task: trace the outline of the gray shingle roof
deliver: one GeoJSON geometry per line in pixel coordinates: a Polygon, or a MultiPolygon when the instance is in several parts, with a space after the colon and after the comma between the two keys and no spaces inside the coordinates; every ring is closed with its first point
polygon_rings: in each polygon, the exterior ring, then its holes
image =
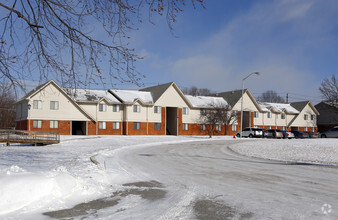
{"type": "Polygon", "coordinates": [[[303,110],[308,103],[310,101],[303,101],[299,102],[293,102],[289,104],[300,112],[303,110]]]}
{"type": "MultiPolygon", "coordinates": [[[[240,99],[242,95],[242,90],[235,90],[233,91],[225,92],[214,94],[211,96],[216,96],[224,98],[228,103],[230,106],[234,106],[240,99]]],[[[246,89],[245,88],[244,93],[248,90],[246,89]]]]}
{"type": "Polygon", "coordinates": [[[168,83],[156,86],[146,88],[139,90],[142,91],[146,91],[151,92],[151,94],[153,98],[154,104],[161,96],[170,86],[173,82],[169,82],[171,83],[168,83]]]}

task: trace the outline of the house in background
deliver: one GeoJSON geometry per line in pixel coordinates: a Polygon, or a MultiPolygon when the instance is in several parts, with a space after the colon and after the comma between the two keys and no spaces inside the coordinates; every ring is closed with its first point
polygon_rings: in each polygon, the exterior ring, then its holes
{"type": "Polygon", "coordinates": [[[328,130],[334,127],[334,126],[338,126],[338,103],[336,102],[327,102],[323,101],[314,106],[318,111],[320,114],[317,119],[317,123],[318,129],[319,132],[323,132],[328,130]]]}
{"type": "MultiPolygon", "coordinates": [[[[115,89],[103,90],[63,89],[52,80],[37,87],[16,103],[16,126],[17,130],[41,131],[53,131],[58,132],[62,135],[209,135],[201,119],[201,112],[205,109],[212,109],[217,105],[230,106],[233,114],[237,115],[237,119],[233,120],[232,126],[228,131],[228,135],[233,135],[240,130],[240,118],[242,90],[219,93],[213,96],[194,96],[184,95],[177,85],[173,82],[138,90],[119,90],[115,89]]],[[[243,96],[243,127],[278,128],[284,130],[316,130],[316,117],[318,113],[314,106],[309,102],[285,104],[271,103],[258,103],[251,94],[249,90],[245,90],[243,96]]],[[[225,135],[225,124],[218,124],[213,135],[225,135]]]]}

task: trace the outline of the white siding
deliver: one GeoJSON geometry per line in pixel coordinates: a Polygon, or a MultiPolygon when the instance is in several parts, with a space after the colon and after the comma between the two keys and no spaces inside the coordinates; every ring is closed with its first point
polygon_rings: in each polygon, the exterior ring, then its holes
{"type": "Polygon", "coordinates": [[[187,103],[185,101],[180,95],[177,91],[173,86],[170,86],[162,95],[156,102],[155,105],[157,105],[165,107],[177,107],[181,108],[184,107],[188,107],[187,103]]]}
{"type": "Polygon", "coordinates": [[[315,113],[309,105],[306,105],[304,109],[300,112],[297,118],[293,122],[291,126],[296,127],[316,127],[316,120],[311,120],[311,115],[315,115],[315,113]],[[307,120],[304,120],[304,115],[307,114],[308,116],[307,120]]]}

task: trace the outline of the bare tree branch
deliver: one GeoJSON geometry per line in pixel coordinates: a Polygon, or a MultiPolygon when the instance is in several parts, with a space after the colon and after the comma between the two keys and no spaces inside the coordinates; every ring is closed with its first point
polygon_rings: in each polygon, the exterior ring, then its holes
{"type": "Polygon", "coordinates": [[[322,93],[324,100],[333,104],[337,104],[338,100],[338,81],[335,76],[336,75],[332,75],[331,79],[325,78],[322,82],[320,87],[319,90],[322,93]]]}

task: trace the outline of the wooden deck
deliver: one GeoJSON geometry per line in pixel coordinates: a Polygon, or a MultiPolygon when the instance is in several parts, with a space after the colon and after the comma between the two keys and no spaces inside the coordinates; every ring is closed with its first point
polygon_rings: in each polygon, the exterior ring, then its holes
{"type": "Polygon", "coordinates": [[[15,130],[0,130],[0,142],[5,143],[7,143],[7,147],[8,146],[12,143],[18,143],[31,144],[35,146],[40,145],[45,145],[59,143],[60,141],[60,136],[58,132],[45,132],[35,131],[15,130]]]}

